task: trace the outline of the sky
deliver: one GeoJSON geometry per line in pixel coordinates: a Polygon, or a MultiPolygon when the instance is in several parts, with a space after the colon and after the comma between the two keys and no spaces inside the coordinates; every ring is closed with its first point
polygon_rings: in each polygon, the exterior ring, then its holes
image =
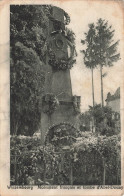
{"type": "MultiPolygon", "coordinates": [[[[71,70],[71,78],[73,95],[76,95],[81,96],[81,111],[84,112],[88,109],[89,105],[93,105],[92,104],[91,71],[91,70],[86,68],[83,61],[83,56],[80,51],[84,48],[83,47],[81,43],[81,39],[84,39],[84,32],[87,32],[88,28],[88,24],[95,22],[100,18],[107,20],[110,25],[112,25],[112,26],[115,31],[114,41],[120,40],[118,48],[118,51],[122,54],[123,50],[122,47],[123,47],[122,43],[123,35],[122,29],[123,31],[123,17],[121,5],[119,3],[111,1],[60,1],[62,2],[57,5],[62,8],[69,14],[71,18],[71,22],[70,23],[67,27],[71,28],[74,32],[76,36],[76,48],[78,55],[76,59],[76,63],[72,69],[71,70]]],[[[123,69],[123,60],[121,55],[121,59],[117,62],[115,63],[113,67],[109,68],[105,68],[103,69],[103,73],[107,72],[107,77],[103,78],[104,92],[104,100],[105,100],[108,92],[114,93],[118,87],[122,87],[122,81],[123,75],[122,77],[123,69]]],[[[101,102],[100,83],[100,75],[99,66],[98,68],[94,70],[94,76],[95,98],[95,103],[99,103],[101,102]]]]}

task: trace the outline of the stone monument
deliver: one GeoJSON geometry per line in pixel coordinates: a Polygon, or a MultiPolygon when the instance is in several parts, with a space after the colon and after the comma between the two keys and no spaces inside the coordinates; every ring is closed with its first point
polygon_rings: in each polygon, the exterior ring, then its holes
{"type": "Polygon", "coordinates": [[[52,126],[56,125],[60,123],[69,123],[73,125],[78,129],[77,119],[79,115],[80,111],[80,96],[72,96],[72,87],[71,83],[70,70],[75,62],[75,47],[73,43],[69,40],[66,34],[66,30],[65,26],[69,24],[70,18],[67,13],[63,10],[57,7],[49,7],[49,21],[47,45],[48,46],[47,50],[45,70],[46,75],[45,78],[45,84],[44,95],[42,98],[42,104],[43,110],[41,116],[41,136],[42,144],[44,144],[46,132],[52,126]]]}

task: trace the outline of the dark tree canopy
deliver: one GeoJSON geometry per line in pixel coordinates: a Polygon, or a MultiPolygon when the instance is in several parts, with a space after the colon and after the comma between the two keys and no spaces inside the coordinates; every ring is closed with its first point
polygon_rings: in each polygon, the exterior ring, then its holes
{"type": "Polygon", "coordinates": [[[10,8],[10,32],[11,30],[10,38],[11,46],[14,46],[17,41],[21,42],[26,46],[29,48],[32,48],[37,54],[40,58],[42,61],[46,51],[46,43],[48,28],[48,23],[47,8],[46,6],[28,5],[12,5],[10,8]]]}
{"type": "Polygon", "coordinates": [[[38,129],[40,121],[41,109],[41,98],[43,90],[44,82],[44,75],[43,70],[46,51],[46,46],[48,19],[47,12],[46,10],[47,6],[18,5],[12,5],[10,8],[10,18],[11,22],[10,31],[10,47],[11,51],[10,58],[11,56],[10,68],[11,76],[10,80],[11,86],[11,104],[10,102],[11,108],[11,134],[18,134],[31,135],[38,129]]]}
{"type": "Polygon", "coordinates": [[[41,97],[43,90],[44,79],[44,75],[42,71],[42,63],[37,55],[35,51],[26,47],[21,43],[17,42],[11,52],[11,65],[10,69],[11,73],[11,103],[10,101],[11,109],[11,133],[14,134],[22,134],[20,133],[29,134],[29,135],[34,133],[33,132],[38,128],[39,120],[40,122],[41,102],[41,97]],[[27,126],[27,130],[26,132],[24,131],[27,126]]]}

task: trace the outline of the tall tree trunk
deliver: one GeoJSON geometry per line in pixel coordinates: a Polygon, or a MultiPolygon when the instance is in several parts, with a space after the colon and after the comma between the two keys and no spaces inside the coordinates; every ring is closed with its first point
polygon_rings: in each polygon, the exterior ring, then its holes
{"type": "Polygon", "coordinates": [[[104,106],[104,102],[103,93],[103,83],[102,70],[102,65],[100,65],[100,71],[101,83],[101,102],[102,108],[104,106]]]}
{"type": "Polygon", "coordinates": [[[94,106],[94,85],[93,72],[93,67],[91,67],[92,79],[92,94],[93,104],[93,108],[94,106]]]}
{"type": "MultiPolygon", "coordinates": [[[[94,97],[94,84],[93,71],[93,67],[91,67],[92,79],[92,93],[93,105],[93,109],[95,104],[94,97]]],[[[92,127],[92,132],[95,132],[95,122],[94,115],[92,121],[93,121],[92,124],[93,122],[92,127]]]]}

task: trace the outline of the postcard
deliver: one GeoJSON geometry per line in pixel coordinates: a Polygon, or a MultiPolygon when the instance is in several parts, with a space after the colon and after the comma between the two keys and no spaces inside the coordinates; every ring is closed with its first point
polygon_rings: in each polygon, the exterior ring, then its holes
{"type": "Polygon", "coordinates": [[[124,127],[124,51],[124,1],[80,0],[17,0],[5,1],[1,0],[0,5],[0,120],[0,196],[22,196],[26,195],[37,196],[42,195],[51,196],[55,195],[86,196],[124,196],[124,135],[123,131],[124,127]]]}

